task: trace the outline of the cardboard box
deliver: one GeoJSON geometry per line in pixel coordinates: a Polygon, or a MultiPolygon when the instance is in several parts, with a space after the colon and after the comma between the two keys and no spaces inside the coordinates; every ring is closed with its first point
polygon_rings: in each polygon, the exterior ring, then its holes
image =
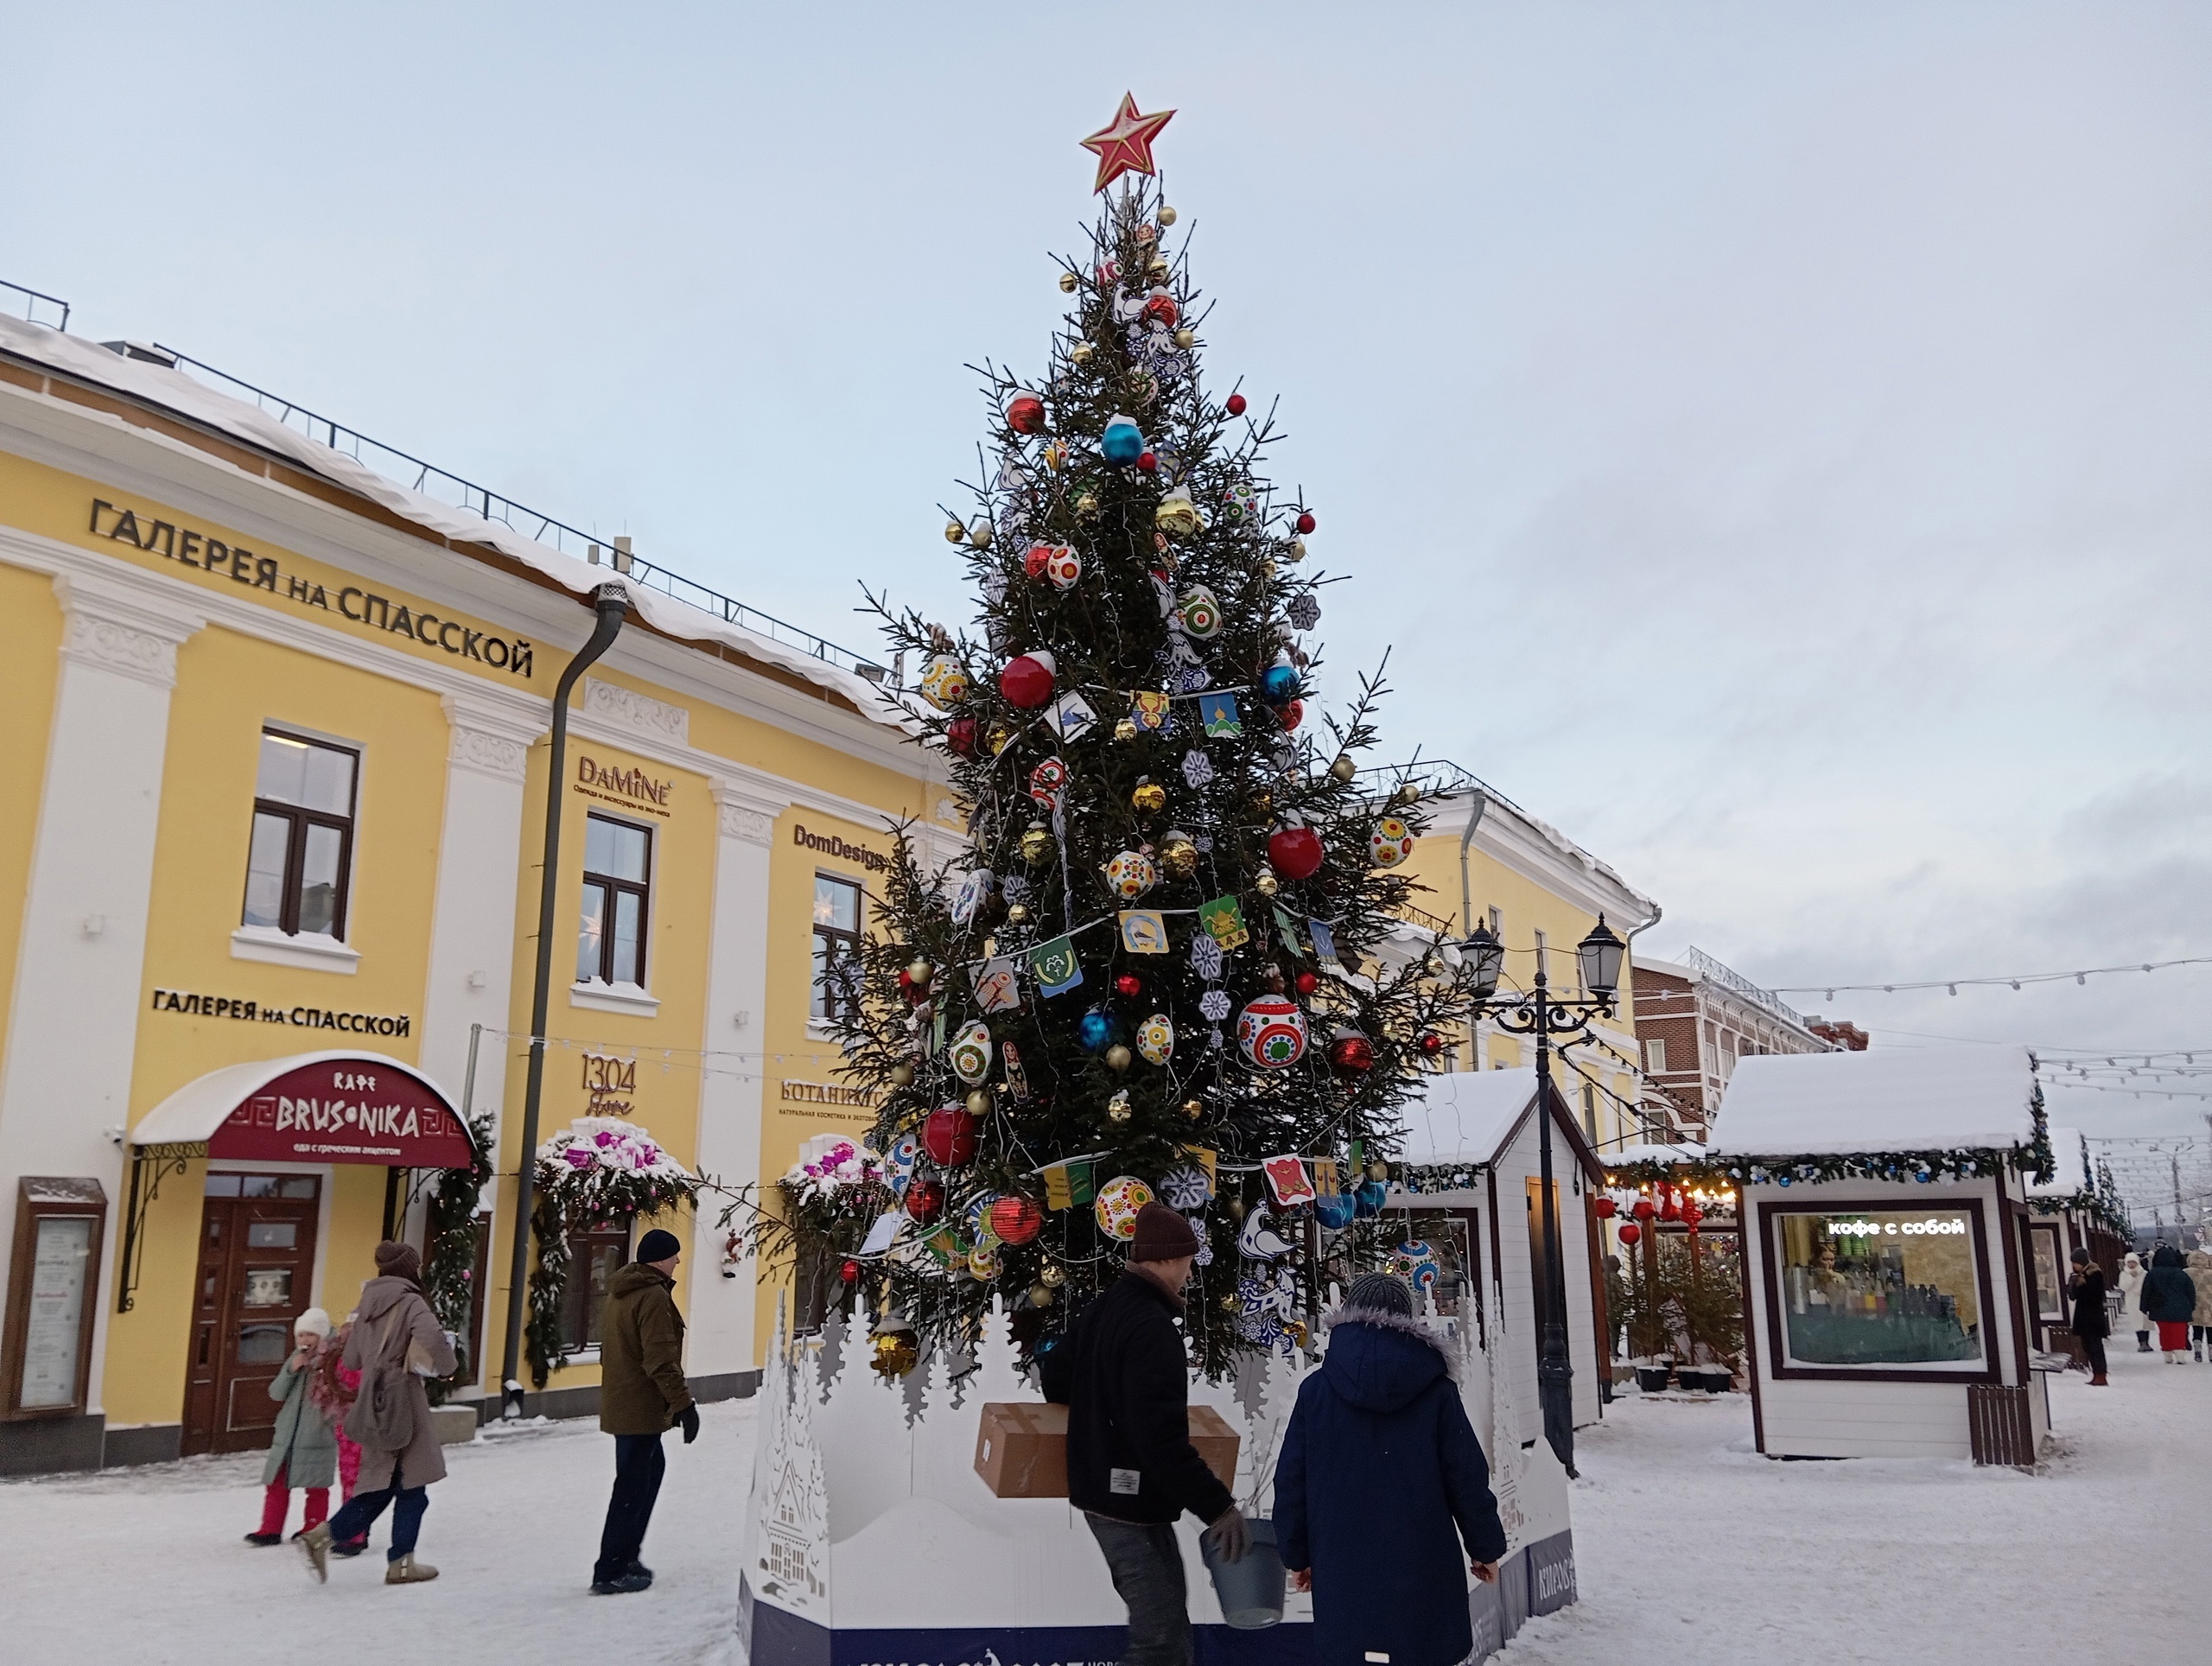
{"type": "MultiPolygon", "coordinates": [[[[1066,1458],[1067,1408],[1044,1402],[988,1402],[982,1407],[974,1468],[995,1495],[1002,1497],[1066,1497],[1068,1491],[1066,1458]]],[[[1241,1436],[1212,1407],[1193,1404],[1189,1414],[1191,1439],[1202,1459],[1226,1486],[1234,1487],[1241,1436]]]]}

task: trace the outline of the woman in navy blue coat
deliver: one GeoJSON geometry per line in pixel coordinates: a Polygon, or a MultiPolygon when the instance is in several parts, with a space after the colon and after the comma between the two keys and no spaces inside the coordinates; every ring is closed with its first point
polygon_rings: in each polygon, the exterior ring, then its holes
{"type": "Polygon", "coordinates": [[[1457,1666],[1473,1648],[1462,1545],[1478,1579],[1491,1580],[1508,1542],[1488,1481],[1488,1464],[1466,1416],[1443,1345],[1414,1316],[1411,1294],[1404,1281],[1379,1273],[1358,1279],[1332,1321],[1324,1365],[1304,1383],[1282,1446],[1274,1482],[1274,1526],[1284,1563],[1313,1593],[1319,1666],[1457,1666]]]}

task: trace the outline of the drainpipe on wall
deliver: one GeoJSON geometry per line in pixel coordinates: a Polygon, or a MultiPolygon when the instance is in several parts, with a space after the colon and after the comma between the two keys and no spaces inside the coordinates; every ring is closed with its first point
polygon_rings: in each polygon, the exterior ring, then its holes
{"type": "Polygon", "coordinates": [[[607,582],[592,592],[598,619],[592,634],[563,672],[553,697],[541,887],[527,1082],[518,1151],[517,1191],[502,1368],[502,1418],[521,1416],[524,1389],[519,1376],[524,1316],[526,1305],[535,1149],[538,1141],[556,916],[559,900],[558,859],[569,696],[582,675],[609,649],[621,627],[628,604],[628,588],[620,582],[607,582]]]}

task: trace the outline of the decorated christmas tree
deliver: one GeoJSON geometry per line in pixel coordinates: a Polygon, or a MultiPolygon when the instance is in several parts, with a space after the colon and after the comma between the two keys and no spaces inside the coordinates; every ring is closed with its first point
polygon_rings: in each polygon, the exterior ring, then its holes
{"type": "Polygon", "coordinates": [[[918,677],[899,697],[923,743],[943,749],[971,850],[944,872],[925,872],[902,840],[858,955],[824,970],[849,1079],[876,1091],[881,1116],[862,1148],[821,1151],[785,1186],[830,1300],[866,1295],[878,1317],[878,1366],[903,1370],[918,1345],[957,1345],[1003,1296],[1026,1344],[1049,1334],[1116,1275],[1136,1209],[1156,1198],[1192,1217],[1206,1246],[1189,1296],[1193,1359],[1207,1370],[1301,1335],[1323,1269],[1359,1242],[1412,1081],[1464,1008],[1451,950],[1382,965],[1372,954],[1414,887],[1399,868],[1423,823],[1419,787],[1363,768],[1380,677],[1364,679],[1340,712],[1320,707],[1316,512],[1258,473],[1276,431],[1238,390],[1209,385],[1201,297],[1176,246],[1177,214],[1150,179],[1149,139],[1166,121],[1125,103],[1116,125],[1095,138],[1102,205],[1089,250],[1058,277],[1072,306],[1036,379],[984,366],[990,421],[983,477],[944,529],[975,584],[976,617],[957,633],[879,602],[893,645],[918,677]]]}

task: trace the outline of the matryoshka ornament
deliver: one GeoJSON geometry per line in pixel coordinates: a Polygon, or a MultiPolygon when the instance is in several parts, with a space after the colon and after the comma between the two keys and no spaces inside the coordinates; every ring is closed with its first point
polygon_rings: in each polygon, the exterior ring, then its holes
{"type": "Polygon", "coordinates": [[[1147,1018],[1138,1027],[1135,1039],[1137,1052],[1147,1062],[1156,1066],[1164,1066],[1172,1057],[1175,1043],[1175,1034],[1172,1021],[1166,1013],[1155,1013],[1147,1018]]]}
{"type": "Polygon", "coordinates": [[[1135,901],[1154,888],[1157,877],[1154,865],[1149,855],[1137,850],[1123,850],[1105,863],[1104,874],[1109,889],[1121,900],[1135,901]]]}
{"type": "Polygon", "coordinates": [[[1395,816],[1385,816],[1379,820],[1370,836],[1370,858],[1375,866],[1384,868],[1395,867],[1410,856],[1414,847],[1414,836],[1404,819],[1395,816]]]}
{"type": "Polygon", "coordinates": [[[965,700],[970,687],[967,671],[957,658],[949,654],[939,654],[931,658],[924,667],[918,687],[923,698],[938,711],[947,710],[965,700]]]}
{"type": "Polygon", "coordinates": [[[1236,1033],[1239,1047],[1250,1063],[1262,1068],[1278,1069],[1294,1065],[1306,1052],[1308,1033],[1306,1015],[1296,1002],[1282,995],[1265,995],[1249,1002],[1237,1019],[1236,1033]]]}
{"type": "Polygon", "coordinates": [[[956,1074],[963,1084],[973,1088],[984,1082],[989,1072],[993,1052],[992,1035],[987,1025],[980,1019],[969,1021],[957,1033],[948,1049],[948,1058],[956,1074]]]}

